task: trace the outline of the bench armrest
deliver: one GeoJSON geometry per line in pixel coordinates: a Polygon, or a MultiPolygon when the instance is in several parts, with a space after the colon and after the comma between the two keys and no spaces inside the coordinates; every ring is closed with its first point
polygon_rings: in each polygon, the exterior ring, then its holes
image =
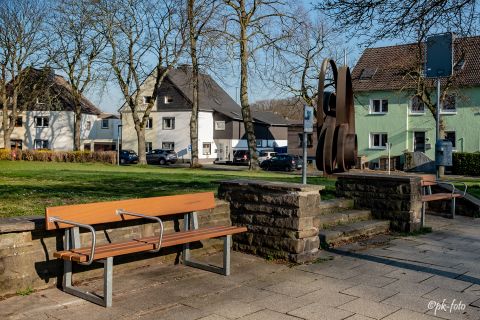
{"type": "Polygon", "coordinates": [[[92,242],[90,254],[89,259],[87,262],[83,263],[79,262],[80,264],[87,265],[91,265],[94,259],[95,250],[96,242],[96,237],[95,230],[91,225],[79,223],[72,221],[68,220],[64,220],[57,217],[51,217],[50,216],[49,221],[54,223],[58,222],[87,229],[91,232],[92,238],[92,242]]]}
{"type": "Polygon", "coordinates": [[[150,216],[136,213],[126,211],[122,209],[117,209],[116,211],[116,215],[127,215],[148,219],[153,220],[159,222],[160,226],[160,234],[158,244],[156,249],[150,251],[156,253],[160,251],[163,237],[164,227],[162,220],[159,218],[154,216],[150,216]]]}
{"type": "Polygon", "coordinates": [[[456,190],[461,191],[462,196],[465,196],[468,187],[466,183],[462,182],[454,181],[442,180],[444,181],[437,181],[438,184],[444,184],[449,185],[452,189],[452,194],[454,194],[456,190]],[[455,189],[454,183],[462,184],[464,186],[464,190],[462,191],[456,188],[455,189]]]}

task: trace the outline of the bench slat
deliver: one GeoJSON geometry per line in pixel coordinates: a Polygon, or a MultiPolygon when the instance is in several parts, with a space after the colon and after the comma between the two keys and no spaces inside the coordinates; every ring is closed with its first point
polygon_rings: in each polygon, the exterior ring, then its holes
{"type": "Polygon", "coordinates": [[[435,200],[450,199],[460,197],[461,197],[461,195],[456,193],[452,194],[453,193],[434,193],[436,194],[423,195],[421,199],[422,202],[437,201],[435,200]]]}
{"type": "Polygon", "coordinates": [[[46,229],[50,230],[73,227],[71,225],[59,223],[53,223],[49,221],[49,217],[57,217],[64,220],[68,220],[91,225],[103,223],[119,222],[125,220],[140,219],[137,217],[125,215],[121,216],[116,216],[116,210],[120,209],[141,214],[153,216],[166,216],[210,209],[215,208],[215,201],[213,192],[198,193],[158,197],[113,201],[92,203],[51,207],[46,208],[46,229]]]}
{"type": "MultiPolygon", "coordinates": [[[[214,227],[185,231],[164,235],[162,243],[162,247],[168,247],[202,240],[230,235],[247,231],[247,227],[226,226],[221,227],[214,227]]],[[[146,238],[136,239],[125,242],[109,244],[97,246],[95,254],[95,260],[132,253],[146,251],[155,249],[158,237],[148,237],[146,238]]],[[[78,249],[55,252],[54,257],[77,262],[86,262],[89,258],[90,248],[80,248],[78,249]]]]}

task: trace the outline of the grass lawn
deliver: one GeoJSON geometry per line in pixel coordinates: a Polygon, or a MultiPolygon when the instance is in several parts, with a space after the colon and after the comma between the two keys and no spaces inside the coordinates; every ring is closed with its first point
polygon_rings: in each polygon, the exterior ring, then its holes
{"type": "MultiPolygon", "coordinates": [[[[0,161],[0,217],[27,215],[43,215],[45,207],[60,205],[157,196],[204,191],[217,191],[219,181],[224,180],[241,178],[258,179],[301,183],[301,176],[274,172],[259,172],[174,168],[151,166],[117,166],[102,164],[57,163],[0,161]]],[[[335,180],[318,177],[309,177],[309,184],[325,185],[326,189],[323,198],[333,198],[335,180]]]]}

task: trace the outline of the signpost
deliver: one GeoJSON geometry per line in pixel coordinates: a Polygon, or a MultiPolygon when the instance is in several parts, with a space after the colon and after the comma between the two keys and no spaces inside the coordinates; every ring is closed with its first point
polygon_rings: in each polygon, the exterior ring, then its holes
{"type": "Polygon", "coordinates": [[[303,142],[303,153],[302,176],[302,182],[303,184],[307,184],[307,165],[308,164],[307,157],[308,159],[307,151],[308,137],[308,133],[313,133],[314,108],[310,106],[305,105],[304,108],[304,119],[303,142]]]}
{"type": "Polygon", "coordinates": [[[444,172],[444,165],[439,162],[439,159],[444,151],[441,147],[443,140],[440,136],[440,123],[441,101],[441,78],[451,76],[453,71],[453,33],[445,33],[431,36],[427,38],[427,43],[425,72],[426,78],[433,78],[437,79],[437,97],[436,120],[436,147],[435,152],[436,174],[438,179],[444,172]]]}

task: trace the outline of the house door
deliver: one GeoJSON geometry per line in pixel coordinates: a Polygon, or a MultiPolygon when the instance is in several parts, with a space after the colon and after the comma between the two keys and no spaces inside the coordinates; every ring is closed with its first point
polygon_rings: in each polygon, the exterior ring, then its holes
{"type": "Polygon", "coordinates": [[[414,132],[414,152],[425,152],[425,132],[421,131],[422,132],[414,132]]]}
{"type": "Polygon", "coordinates": [[[224,161],[225,159],[225,155],[224,144],[219,144],[218,151],[218,160],[220,161],[224,161]]]}

